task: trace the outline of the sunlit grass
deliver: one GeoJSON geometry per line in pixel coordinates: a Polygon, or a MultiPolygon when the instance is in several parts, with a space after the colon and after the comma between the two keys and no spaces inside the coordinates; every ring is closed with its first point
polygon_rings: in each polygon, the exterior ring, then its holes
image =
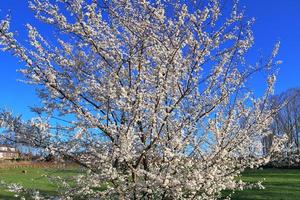
{"type": "Polygon", "coordinates": [[[247,182],[253,183],[258,181],[262,181],[265,188],[264,190],[253,189],[251,190],[237,191],[232,197],[233,200],[296,200],[300,199],[300,169],[265,169],[261,170],[249,170],[243,173],[242,179],[247,182]]]}
{"type": "MultiPolygon", "coordinates": [[[[58,192],[58,186],[50,181],[46,176],[58,176],[68,178],[79,174],[81,170],[74,168],[61,169],[51,168],[39,168],[23,167],[21,168],[0,169],[0,180],[6,183],[17,183],[28,189],[35,189],[40,191],[40,193],[50,195],[56,195],[58,192]],[[22,172],[26,170],[26,173],[22,172]]],[[[19,199],[14,197],[14,193],[8,192],[5,188],[0,188],[0,199],[19,199]]]]}

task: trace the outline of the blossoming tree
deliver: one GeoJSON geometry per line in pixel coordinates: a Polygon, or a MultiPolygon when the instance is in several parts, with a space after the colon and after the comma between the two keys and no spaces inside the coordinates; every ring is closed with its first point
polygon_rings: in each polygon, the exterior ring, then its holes
{"type": "Polygon", "coordinates": [[[67,189],[61,198],[154,199],[214,199],[219,198],[222,190],[241,188],[245,185],[236,178],[245,168],[259,166],[268,160],[268,155],[261,155],[261,139],[270,133],[269,126],[272,122],[272,116],[276,109],[270,109],[267,100],[272,93],[275,79],[274,61],[279,45],[276,45],[269,59],[253,65],[246,65],[245,55],[253,43],[251,27],[253,20],[247,21],[235,2],[231,3],[232,8],[227,13],[221,9],[221,1],[211,0],[205,4],[201,1],[182,1],[86,0],[31,0],[30,7],[38,19],[53,28],[53,33],[42,36],[36,28],[28,24],[29,44],[22,44],[16,40],[9,28],[9,19],[3,19],[0,24],[0,43],[2,50],[10,52],[21,59],[26,65],[21,71],[28,83],[37,85],[37,93],[41,100],[41,106],[32,108],[40,117],[25,122],[6,111],[1,113],[0,125],[8,130],[5,134],[14,133],[17,141],[44,149],[53,154],[66,157],[88,169],[87,173],[78,178],[76,186],[72,187],[63,182],[67,189]],[[265,93],[261,98],[254,98],[253,94],[247,87],[247,79],[258,71],[268,75],[265,93]]]}

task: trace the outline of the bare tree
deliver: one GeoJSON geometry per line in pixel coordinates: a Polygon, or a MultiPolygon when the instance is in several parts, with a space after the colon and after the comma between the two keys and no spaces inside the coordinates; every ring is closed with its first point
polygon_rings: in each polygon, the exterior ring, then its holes
{"type": "MultiPolygon", "coordinates": [[[[272,125],[271,124],[273,135],[281,136],[284,135],[288,136],[286,143],[286,148],[295,151],[299,153],[300,121],[300,89],[294,88],[295,89],[290,89],[278,95],[273,96],[270,100],[272,105],[270,106],[280,108],[279,112],[274,116],[274,121],[272,125]]],[[[271,145],[273,136],[271,135],[264,139],[265,147],[267,151],[271,145]]]]}

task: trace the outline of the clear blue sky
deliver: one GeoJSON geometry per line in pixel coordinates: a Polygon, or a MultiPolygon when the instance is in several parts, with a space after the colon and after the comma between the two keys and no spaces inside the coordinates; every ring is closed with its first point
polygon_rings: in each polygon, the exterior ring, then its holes
{"type": "MultiPolygon", "coordinates": [[[[300,87],[300,0],[240,0],[241,5],[245,6],[247,16],[257,18],[254,27],[255,44],[251,51],[254,58],[259,56],[260,52],[266,55],[271,52],[273,45],[277,40],[281,40],[281,47],[278,59],[283,60],[283,64],[281,65],[276,86],[276,94],[293,87],[300,87]]],[[[10,109],[16,113],[21,114],[26,118],[32,116],[29,112],[28,106],[38,104],[38,100],[35,95],[33,87],[17,81],[23,77],[15,71],[23,66],[17,59],[6,53],[0,53],[0,107],[10,109]]],[[[27,6],[27,0],[0,0],[1,17],[8,13],[12,14],[12,28],[18,31],[21,39],[25,34],[24,26],[27,21],[39,27],[41,27],[33,18],[33,16],[27,6]]],[[[261,93],[262,89],[261,84],[263,83],[258,81],[253,88],[257,93],[261,93]]]]}

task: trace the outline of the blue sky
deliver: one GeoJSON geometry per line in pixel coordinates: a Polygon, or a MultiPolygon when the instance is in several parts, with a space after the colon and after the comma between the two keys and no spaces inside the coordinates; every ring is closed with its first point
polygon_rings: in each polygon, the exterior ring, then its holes
{"type": "MultiPolygon", "coordinates": [[[[283,60],[283,64],[281,65],[276,86],[276,94],[293,87],[300,87],[300,11],[300,0],[240,0],[240,4],[245,6],[246,14],[249,17],[255,17],[256,21],[253,28],[255,39],[255,44],[251,51],[251,57],[253,54],[253,61],[262,53],[265,55],[269,55],[275,42],[279,40],[282,42],[278,59],[283,60]]],[[[4,108],[9,109],[18,114],[22,114],[26,118],[31,117],[28,106],[36,104],[39,102],[35,95],[33,87],[17,81],[23,77],[15,71],[23,66],[18,60],[9,54],[0,52],[0,108],[4,108]]],[[[12,26],[13,30],[18,30],[21,39],[25,35],[25,31],[24,27],[25,23],[29,22],[40,28],[39,23],[33,19],[33,15],[28,8],[26,0],[4,0],[0,1],[1,17],[8,13],[12,14],[12,26]]],[[[253,84],[253,88],[259,95],[262,91],[263,82],[258,81],[253,84]]],[[[48,31],[44,28],[43,32],[48,31]]]]}

